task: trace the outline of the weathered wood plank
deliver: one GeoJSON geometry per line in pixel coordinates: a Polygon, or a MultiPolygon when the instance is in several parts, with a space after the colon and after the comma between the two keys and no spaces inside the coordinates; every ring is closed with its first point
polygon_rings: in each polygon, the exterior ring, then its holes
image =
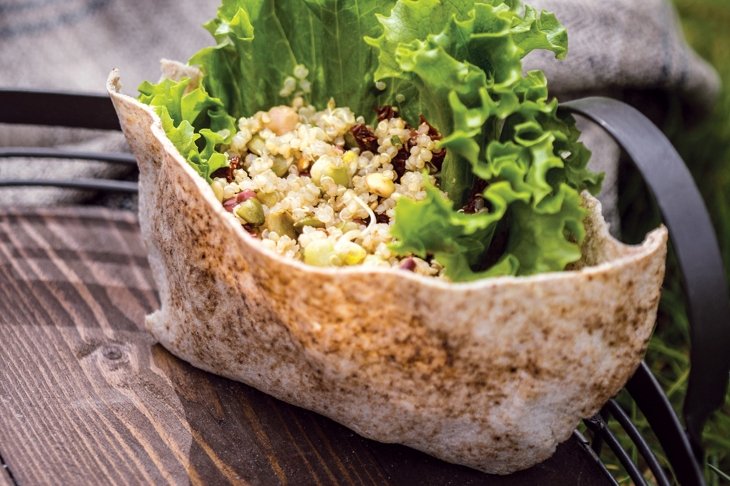
{"type": "Polygon", "coordinates": [[[0,440],[7,445],[6,459],[21,484],[49,483],[48,470],[61,483],[92,484],[101,477],[111,482],[178,483],[189,478],[194,483],[244,480],[253,484],[334,484],[341,478],[352,484],[375,484],[375,478],[362,477],[363,457],[352,454],[359,449],[346,435],[323,438],[317,435],[318,421],[324,419],[275,401],[259,392],[227,380],[214,378],[181,362],[150,342],[144,334],[119,334],[110,340],[98,330],[86,330],[84,338],[66,327],[61,333],[49,332],[47,327],[13,326],[5,335],[8,346],[2,353],[2,359],[11,358],[0,388],[0,394],[13,403],[14,415],[0,418],[0,440]],[[25,376],[23,356],[33,356],[41,376],[25,376]],[[345,459],[328,457],[326,450],[344,450],[345,459]],[[310,444],[322,445],[323,453],[310,444]]]}
{"type": "MultiPolygon", "coordinates": [[[[323,417],[279,401],[246,386],[196,369],[171,355],[140,328],[144,315],[157,307],[153,284],[133,215],[96,209],[46,211],[10,210],[0,213],[0,438],[0,450],[19,484],[231,483],[236,484],[494,484],[577,483],[570,478],[584,477],[584,484],[596,484],[594,472],[574,441],[561,447],[555,457],[532,470],[501,479],[442,462],[402,446],[374,443],[323,417]]],[[[10,480],[0,470],[0,485],[10,480]]]]}

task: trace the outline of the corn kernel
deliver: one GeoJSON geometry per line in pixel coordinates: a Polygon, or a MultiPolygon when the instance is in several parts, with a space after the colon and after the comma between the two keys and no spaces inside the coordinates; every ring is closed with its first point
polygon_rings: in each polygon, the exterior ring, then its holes
{"type": "Polygon", "coordinates": [[[393,181],[378,173],[371,173],[366,176],[366,184],[369,190],[369,191],[382,197],[389,197],[395,190],[395,185],[393,181]]]}

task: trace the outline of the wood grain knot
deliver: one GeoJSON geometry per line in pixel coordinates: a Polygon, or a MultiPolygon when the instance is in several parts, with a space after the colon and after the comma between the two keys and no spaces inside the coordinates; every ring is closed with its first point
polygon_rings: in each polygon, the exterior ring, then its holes
{"type": "Polygon", "coordinates": [[[118,346],[112,345],[105,345],[102,350],[102,354],[105,358],[109,360],[114,361],[120,360],[123,356],[123,352],[118,346]]]}
{"type": "Polygon", "coordinates": [[[76,348],[75,353],[79,360],[95,356],[97,357],[89,363],[94,363],[112,371],[126,367],[130,364],[132,356],[131,357],[129,346],[122,342],[114,340],[105,342],[98,339],[94,339],[84,342],[76,348]]]}

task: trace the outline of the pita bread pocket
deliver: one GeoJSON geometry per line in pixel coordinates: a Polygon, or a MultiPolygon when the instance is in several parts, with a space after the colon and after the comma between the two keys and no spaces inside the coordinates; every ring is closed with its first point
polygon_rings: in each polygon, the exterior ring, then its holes
{"type": "MultiPolygon", "coordinates": [[[[667,231],[663,226],[651,232],[640,246],[626,246],[610,236],[596,200],[585,190],[581,196],[585,220],[579,259],[566,270],[525,276],[502,276],[466,282],[450,282],[393,268],[311,266],[268,250],[224,208],[208,182],[168,137],[156,109],[120,92],[119,74],[115,69],[108,79],[108,90],[140,169],[140,223],[162,307],[145,319],[149,331],[172,353],[200,368],[245,383],[282,400],[324,414],[370,439],[408,445],[447,461],[465,465],[490,473],[506,474],[535,465],[552,455],[557,445],[568,438],[582,417],[592,416],[623,386],[640,362],[653,329],[664,271],[667,231]]],[[[164,69],[171,79],[195,78],[200,72],[169,62],[164,69]]]]}

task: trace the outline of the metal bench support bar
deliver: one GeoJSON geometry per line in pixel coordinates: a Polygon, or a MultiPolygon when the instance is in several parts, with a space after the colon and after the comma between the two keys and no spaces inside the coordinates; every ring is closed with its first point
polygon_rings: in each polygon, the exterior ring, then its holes
{"type": "Polygon", "coordinates": [[[132,154],[127,153],[105,152],[95,152],[72,150],[59,149],[50,147],[8,147],[6,148],[0,148],[0,159],[9,158],[32,158],[55,159],[65,159],[80,160],[101,161],[133,167],[137,166],[136,160],[132,154]]]}
{"type": "Polygon", "coordinates": [[[637,110],[630,106],[612,99],[593,97],[562,104],[562,108],[587,117],[602,126],[626,152],[642,175],[655,198],[669,231],[683,276],[685,291],[688,299],[691,324],[691,367],[687,394],[684,405],[684,416],[691,444],[700,463],[702,462],[701,433],[708,416],[723,404],[730,370],[730,337],[728,289],[717,239],[705,205],[689,171],[676,151],[659,129],[637,110]]]}
{"type": "Polygon", "coordinates": [[[25,124],[111,130],[121,130],[118,119],[108,96],[100,94],[91,94],[56,92],[52,92],[40,90],[17,90],[0,89],[0,123],[25,124]]]}
{"type": "Polygon", "coordinates": [[[53,187],[85,190],[114,192],[131,193],[137,193],[138,189],[137,182],[100,179],[96,179],[77,178],[75,179],[10,179],[0,180],[0,187],[26,187],[30,186],[39,187],[53,187]]]}

